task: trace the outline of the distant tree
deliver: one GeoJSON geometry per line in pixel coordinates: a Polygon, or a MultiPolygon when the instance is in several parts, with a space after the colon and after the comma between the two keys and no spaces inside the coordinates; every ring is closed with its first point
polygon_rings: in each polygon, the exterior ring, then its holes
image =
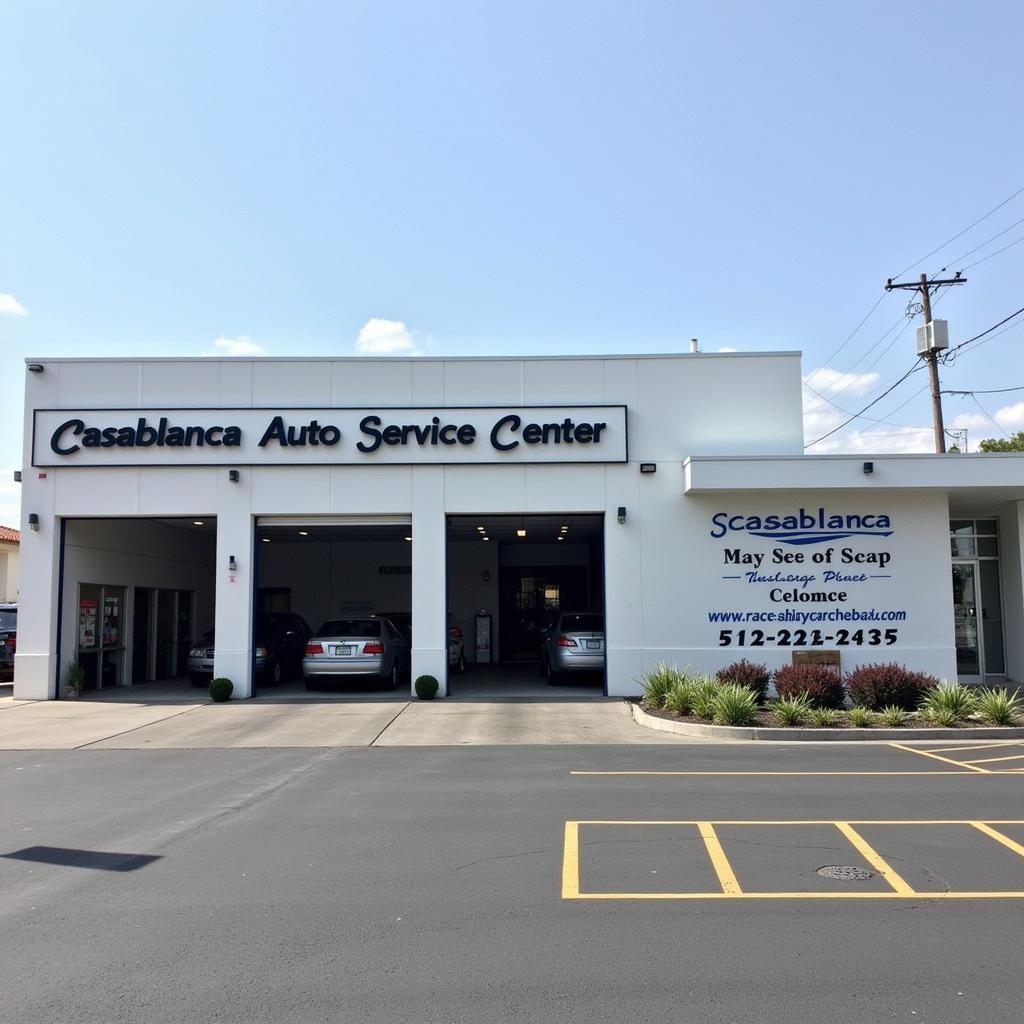
{"type": "Polygon", "coordinates": [[[978,447],[981,452],[1024,452],[1024,431],[1019,431],[1007,439],[985,439],[980,442],[978,447]]]}

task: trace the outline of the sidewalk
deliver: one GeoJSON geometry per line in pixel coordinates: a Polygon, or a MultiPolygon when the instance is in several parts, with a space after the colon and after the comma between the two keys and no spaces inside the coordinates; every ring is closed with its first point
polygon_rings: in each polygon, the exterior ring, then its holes
{"type": "Polygon", "coordinates": [[[147,700],[119,693],[117,700],[95,700],[27,702],[0,696],[0,750],[63,749],[170,749],[388,746],[507,745],[536,744],[628,744],[659,745],[701,742],[655,732],[633,723],[626,703],[616,699],[565,700],[461,698],[428,702],[402,700],[390,694],[378,700],[276,700],[272,697],[230,702],[147,700]]]}

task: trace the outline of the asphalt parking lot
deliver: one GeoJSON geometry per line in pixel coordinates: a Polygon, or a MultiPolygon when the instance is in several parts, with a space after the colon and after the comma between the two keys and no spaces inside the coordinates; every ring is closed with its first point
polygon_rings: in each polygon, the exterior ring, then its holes
{"type": "Polygon", "coordinates": [[[179,750],[12,751],[0,753],[0,903],[7,943],[0,1020],[40,1021],[433,1021],[964,1022],[1020,1021],[1024,872],[1024,743],[720,745],[179,750]]]}

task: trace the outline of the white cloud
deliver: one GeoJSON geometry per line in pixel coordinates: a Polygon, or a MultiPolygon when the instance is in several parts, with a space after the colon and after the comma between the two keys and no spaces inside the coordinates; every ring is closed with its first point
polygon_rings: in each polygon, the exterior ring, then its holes
{"type": "Polygon", "coordinates": [[[977,452],[977,445],[981,440],[989,438],[999,438],[1001,434],[996,425],[1009,436],[1024,429],[1024,402],[1019,402],[1001,407],[991,414],[991,418],[979,412],[961,413],[952,418],[952,427],[969,430],[969,448],[977,452]]]}
{"type": "MultiPolygon", "coordinates": [[[[878,454],[925,453],[934,451],[933,431],[931,427],[900,427],[880,423],[877,427],[835,434],[811,448],[809,454],[878,454]]],[[[807,433],[808,440],[821,435],[807,433]]]]}
{"type": "Polygon", "coordinates": [[[202,353],[203,356],[237,357],[244,356],[255,356],[267,354],[261,345],[253,342],[249,336],[241,336],[234,338],[222,336],[214,341],[210,349],[202,353]]]}
{"type": "Polygon", "coordinates": [[[6,314],[20,316],[28,315],[28,310],[12,295],[8,293],[0,293],[0,314],[6,314]]]}
{"type": "Polygon", "coordinates": [[[362,327],[354,346],[358,352],[368,354],[392,354],[415,355],[420,354],[420,350],[412,333],[403,322],[371,317],[362,327]]]}
{"type": "Polygon", "coordinates": [[[827,368],[818,368],[804,378],[816,391],[830,393],[840,392],[855,396],[861,396],[878,383],[880,376],[878,372],[854,373],[846,373],[827,368]]]}

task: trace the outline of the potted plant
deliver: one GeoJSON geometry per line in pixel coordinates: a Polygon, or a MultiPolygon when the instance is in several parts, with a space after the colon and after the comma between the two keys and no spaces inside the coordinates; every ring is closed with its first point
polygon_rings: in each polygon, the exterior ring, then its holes
{"type": "Polygon", "coordinates": [[[439,688],[439,683],[437,678],[431,675],[421,675],[415,680],[414,687],[417,697],[421,700],[431,700],[435,698],[439,688]]]}
{"type": "Polygon", "coordinates": [[[225,702],[230,699],[233,689],[233,683],[228,679],[224,677],[217,677],[212,680],[209,686],[210,695],[213,701],[218,702],[225,702]]]}
{"type": "Polygon", "coordinates": [[[86,673],[84,668],[77,660],[69,664],[65,674],[65,684],[62,695],[65,699],[79,699],[84,688],[86,680],[86,673]]]}

